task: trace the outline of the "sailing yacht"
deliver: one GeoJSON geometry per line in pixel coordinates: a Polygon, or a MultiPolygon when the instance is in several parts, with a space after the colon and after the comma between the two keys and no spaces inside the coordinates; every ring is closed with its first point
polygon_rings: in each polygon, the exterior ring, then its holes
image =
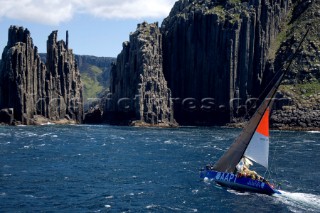
{"type": "Polygon", "coordinates": [[[276,83],[267,85],[268,93],[256,111],[235,141],[215,164],[206,166],[199,176],[202,178],[207,178],[214,181],[219,184],[226,187],[241,191],[248,191],[271,195],[274,194],[281,194],[279,190],[274,187],[275,186],[255,172],[250,170],[249,166],[253,164],[252,161],[268,169],[269,147],[269,116],[271,107],[273,103],[273,99],[279,86],[283,78],[288,71],[296,55],[308,33],[310,28],[308,28],[304,36],[300,42],[296,51],[291,58],[289,63],[284,71],[281,70],[275,74],[274,80],[276,83]]]}
{"type": "MultiPolygon", "coordinates": [[[[240,191],[248,191],[266,194],[270,195],[275,194],[280,194],[279,190],[275,188],[273,184],[255,172],[250,170],[249,167],[253,165],[252,160],[268,169],[269,145],[269,118],[270,110],[268,106],[263,114],[257,113],[257,115],[262,115],[254,131],[249,131],[246,127],[243,132],[220,159],[212,166],[208,165],[201,173],[201,177],[210,179],[223,186],[240,191]],[[245,142],[250,135],[252,135],[249,143],[245,142]]],[[[252,126],[255,122],[251,121],[248,126],[252,126]]]]}

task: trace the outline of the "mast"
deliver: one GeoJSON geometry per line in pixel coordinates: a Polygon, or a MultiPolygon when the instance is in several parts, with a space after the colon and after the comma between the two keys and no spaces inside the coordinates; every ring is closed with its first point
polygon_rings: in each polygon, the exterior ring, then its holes
{"type": "Polygon", "coordinates": [[[296,57],[297,53],[306,37],[309,31],[309,27],[304,36],[300,42],[296,51],[292,56],[285,70],[280,69],[275,75],[274,80],[279,75],[278,79],[269,92],[246,126],[241,133],[230,147],[216,163],[214,164],[213,169],[217,171],[224,172],[234,172],[236,166],[239,162],[243,156],[258,125],[267,109],[270,108],[273,102],[272,100],[274,97],[285,75],[288,71],[292,63],[294,58],[296,57]]]}

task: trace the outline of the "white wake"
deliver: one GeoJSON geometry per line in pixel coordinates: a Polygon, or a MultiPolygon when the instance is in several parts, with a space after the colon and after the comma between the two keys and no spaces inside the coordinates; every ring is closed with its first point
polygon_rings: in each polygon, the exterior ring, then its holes
{"type": "Polygon", "coordinates": [[[305,193],[293,193],[280,190],[281,194],[276,196],[280,201],[286,204],[291,211],[296,212],[306,212],[304,211],[313,212],[320,212],[320,195],[309,194],[305,193]]]}

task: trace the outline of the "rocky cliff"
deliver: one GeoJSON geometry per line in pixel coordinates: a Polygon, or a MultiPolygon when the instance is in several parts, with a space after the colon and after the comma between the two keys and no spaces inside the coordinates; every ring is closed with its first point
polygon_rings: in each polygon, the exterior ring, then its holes
{"type": "Polygon", "coordinates": [[[162,61],[162,37],[157,23],[151,24],[143,23],[138,25],[137,30],[130,35],[130,41],[123,43],[123,51],[118,55],[117,60],[112,69],[112,76],[110,81],[111,85],[110,90],[112,96],[108,98],[104,118],[111,123],[129,123],[137,125],[143,125],[147,124],[154,125],[167,126],[174,125],[175,121],[173,115],[171,96],[171,92],[168,88],[163,74],[162,61]]]}
{"type": "Polygon", "coordinates": [[[286,59],[296,51],[297,45],[309,27],[309,32],[301,48],[293,62],[290,70],[278,92],[278,97],[282,99],[287,100],[285,105],[276,106],[271,117],[271,123],[273,128],[288,129],[320,129],[320,44],[319,40],[320,36],[320,0],[308,1],[295,1],[296,6],[292,14],[292,18],[287,28],[283,33],[283,41],[277,53],[277,56],[275,60],[275,65],[278,69],[284,62],[287,63],[286,59]]]}
{"type": "Polygon", "coordinates": [[[68,35],[67,42],[61,41],[57,41],[57,31],[55,31],[48,37],[47,48],[47,59],[45,65],[41,60],[36,47],[34,45],[29,31],[21,27],[10,26],[7,46],[4,49],[0,66],[0,109],[11,109],[12,115],[16,123],[30,124],[34,124],[45,121],[56,121],[64,119],[71,121],[81,122],[83,114],[82,99],[82,86],[79,71],[75,62],[72,50],[68,48],[68,35]]]}
{"type": "Polygon", "coordinates": [[[270,47],[275,40],[290,10],[291,4],[290,0],[237,1],[233,0],[226,1],[196,0],[181,0],[176,2],[168,17],[163,22],[161,28],[163,36],[163,49],[164,73],[175,101],[175,117],[180,124],[223,124],[234,121],[237,117],[241,117],[246,110],[241,108],[252,98],[258,96],[262,89],[264,80],[272,74],[266,69],[270,47]]]}

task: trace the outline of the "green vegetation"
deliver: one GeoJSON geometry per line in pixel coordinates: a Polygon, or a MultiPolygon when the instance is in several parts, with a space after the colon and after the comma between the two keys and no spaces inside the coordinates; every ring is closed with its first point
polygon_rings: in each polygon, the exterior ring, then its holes
{"type": "Polygon", "coordinates": [[[102,74],[103,71],[98,67],[96,66],[91,65],[90,67],[89,65],[89,69],[92,70],[90,71],[96,75],[98,75],[102,74]]]}
{"type": "Polygon", "coordinates": [[[280,47],[282,42],[284,42],[287,38],[287,29],[291,27],[292,26],[287,25],[287,26],[283,28],[285,29],[282,29],[281,33],[280,31],[276,38],[271,45],[269,51],[268,55],[268,59],[274,59],[276,55],[276,53],[280,47]]]}
{"type": "Polygon", "coordinates": [[[104,73],[103,72],[99,67],[93,65],[89,65],[85,67],[85,70],[82,70],[81,77],[82,82],[84,86],[84,91],[83,89],[84,94],[84,98],[85,100],[89,98],[96,98],[100,92],[104,89],[104,85],[100,82],[102,77],[100,76],[104,73]]]}
{"type": "Polygon", "coordinates": [[[301,96],[309,97],[312,95],[320,93],[320,82],[318,81],[313,82],[300,84],[288,85],[283,85],[281,86],[281,90],[288,92],[294,92],[296,95],[301,96]]]}
{"type": "Polygon", "coordinates": [[[207,11],[208,14],[217,14],[220,18],[224,18],[226,14],[224,7],[221,5],[217,5],[219,6],[216,6],[207,11]]]}
{"type": "Polygon", "coordinates": [[[243,2],[240,0],[229,0],[229,2],[233,4],[237,4],[243,2]]]}
{"type": "Polygon", "coordinates": [[[86,73],[81,75],[81,79],[84,86],[84,99],[92,98],[96,98],[101,91],[103,90],[103,86],[96,80],[92,78],[86,73]]]}

